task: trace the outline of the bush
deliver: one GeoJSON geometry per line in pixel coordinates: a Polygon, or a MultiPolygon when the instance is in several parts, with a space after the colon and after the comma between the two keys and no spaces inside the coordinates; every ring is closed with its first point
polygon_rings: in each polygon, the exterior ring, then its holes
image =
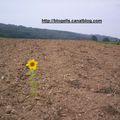
{"type": "Polygon", "coordinates": [[[104,38],[103,41],[106,42],[110,42],[109,38],[104,38]]]}
{"type": "Polygon", "coordinates": [[[91,38],[93,41],[97,41],[97,37],[93,35],[91,38]]]}

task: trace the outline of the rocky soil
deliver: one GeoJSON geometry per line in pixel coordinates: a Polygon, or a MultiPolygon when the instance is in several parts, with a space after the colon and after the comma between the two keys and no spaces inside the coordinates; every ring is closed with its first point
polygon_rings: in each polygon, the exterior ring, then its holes
{"type": "Polygon", "coordinates": [[[79,41],[69,40],[38,40],[12,39],[0,38],[0,120],[120,120],[120,46],[118,45],[101,43],[92,41],[83,40],[79,41]],[[38,89],[36,97],[30,95],[30,90],[29,77],[30,76],[26,75],[27,70],[25,66],[26,63],[29,58],[33,58],[39,62],[39,67],[36,75],[34,78],[38,84],[38,89]]]}

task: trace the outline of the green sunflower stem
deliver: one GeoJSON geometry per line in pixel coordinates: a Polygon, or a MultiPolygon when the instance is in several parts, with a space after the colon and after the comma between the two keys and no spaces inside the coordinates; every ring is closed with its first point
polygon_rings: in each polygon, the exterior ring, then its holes
{"type": "Polygon", "coordinates": [[[31,90],[31,95],[33,96],[37,96],[37,81],[36,81],[33,79],[36,74],[35,70],[31,70],[33,71],[30,71],[30,78],[29,76],[31,90]]]}

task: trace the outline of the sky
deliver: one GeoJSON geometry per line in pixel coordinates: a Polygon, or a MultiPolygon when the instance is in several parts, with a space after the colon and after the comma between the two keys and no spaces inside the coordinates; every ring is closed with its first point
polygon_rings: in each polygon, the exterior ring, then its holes
{"type": "Polygon", "coordinates": [[[0,23],[12,24],[19,25],[23,25],[29,27],[41,28],[48,29],[60,30],[69,31],[86,34],[98,34],[111,36],[120,38],[120,0],[0,0],[0,23]],[[102,19],[102,24],[42,24],[41,19],[102,19]]]}

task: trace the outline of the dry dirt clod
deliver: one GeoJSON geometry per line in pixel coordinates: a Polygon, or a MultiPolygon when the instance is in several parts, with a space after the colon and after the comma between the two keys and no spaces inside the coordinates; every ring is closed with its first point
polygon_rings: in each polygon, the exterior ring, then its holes
{"type": "Polygon", "coordinates": [[[8,105],[6,108],[6,113],[9,114],[13,111],[11,110],[13,110],[11,105],[8,105]]]}
{"type": "Polygon", "coordinates": [[[6,80],[6,83],[9,84],[10,84],[10,80],[6,80]]]}
{"type": "Polygon", "coordinates": [[[1,76],[1,80],[4,80],[5,78],[5,76],[1,76]]]}
{"type": "Polygon", "coordinates": [[[35,97],[35,100],[40,100],[40,97],[35,97]]]}

